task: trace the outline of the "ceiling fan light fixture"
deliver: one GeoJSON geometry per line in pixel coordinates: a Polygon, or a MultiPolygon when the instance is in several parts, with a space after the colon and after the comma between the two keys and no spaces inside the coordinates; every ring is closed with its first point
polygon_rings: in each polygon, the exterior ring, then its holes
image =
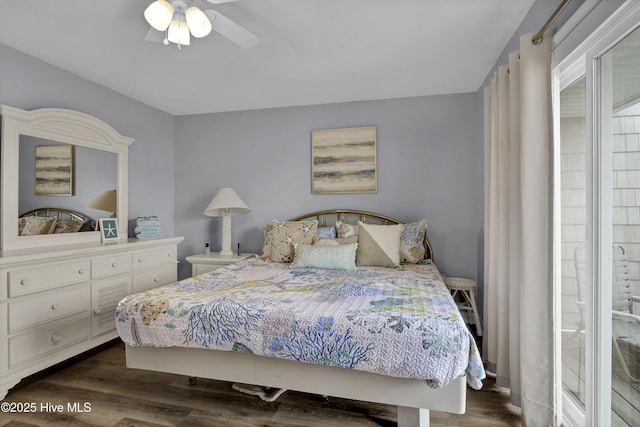
{"type": "Polygon", "coordinates": [[[185,13],[186,18],[186,22],[190,31],[193,36],[197,38],[201,38],[206,36],[210,33],[212,29],[212,25],[206,14],[201,10],[195,6],[187,9],[185,13]]]}
{"type": "Polygon", "coordinates": [[[173,7],[165,0],[156,0],[147,7],[144,12],[144,16],[148,23],[155,29],[159,31],[165,31],[170,24],[174,13],[173,7]]]}
{"type": "Polygon", "coordinates": [[[182,19],[173,19],[168,28],[167,39],[171,42],[180,45],[190,45],[190,34],[189,29],[186,22],[182,19]]]}

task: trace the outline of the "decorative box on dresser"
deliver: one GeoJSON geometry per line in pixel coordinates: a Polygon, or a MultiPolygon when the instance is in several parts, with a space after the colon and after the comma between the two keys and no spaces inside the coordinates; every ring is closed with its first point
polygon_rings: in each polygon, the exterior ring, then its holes
{"type": "Polygon", "coordinates": [[[152,240],[129,239],[106,244],[90,243],[33,249],[22,249],[0,252],[0,399],[23,378],[117,337],[115,325],[115,309],[119,300],[126,295],[177,281],[177,244],[182,241],[181,237],[152,240]]]}
{"type": "Polygon", "coordinates": [[[217,269],[236,262],[256,256],[256,254],[250,253],[242,253],[239,255],[234,254],[232,255],[222,255],[218,252],[212,252],[209,254],[199,254],[187,256],[186,261],[192,264],[192,276],[198,275],[213,271],[217,269]]]}

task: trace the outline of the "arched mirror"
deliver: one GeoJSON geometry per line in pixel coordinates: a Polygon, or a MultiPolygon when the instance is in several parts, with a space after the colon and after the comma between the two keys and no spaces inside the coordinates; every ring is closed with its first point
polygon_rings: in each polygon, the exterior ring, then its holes
{"type": "Polygon", "coordinates": [[[127,237],[128,233],[127,180],[128,158],[128,147],[134,140],[121,135],[105,122],[87,114],[72,110],[49,108],[27,111],[3,105],[0,110],[2,116],[1,187],[1,250],[7,250],[101,241],[100,233],[93,230],[93,226],[98,218],[115,216],[118,220],[119,236],[127,237]],[[37,213],[45,217],[58,215],[57,221],[58,229],[54,234],[53,228],[24,233],[25,221],[18,218],[24,213],[53,207],[51,212],[37,213]],[[81,214],[85,219],[82,227],[69,227],[60,231],[61,223],[76,225],[74,217],[59,217],[61,211],[81,214]],[[110,197],[111,203],[104,204],[104,195],[109,193],[116,198],[110,197]],[[96,204],[96,198],[103,201],[96,204]]]}

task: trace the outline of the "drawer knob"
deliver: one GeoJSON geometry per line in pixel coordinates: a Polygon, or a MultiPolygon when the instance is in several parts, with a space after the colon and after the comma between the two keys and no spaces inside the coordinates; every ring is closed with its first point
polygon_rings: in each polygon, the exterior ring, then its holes
{"type": "Polygon", "coordinates": [[[156,283],[160,282],[159,276],[158,278],[157,276],[153,278],[154,283],[156,283]]]}
{"type": "Polygon", "coordinates": [[[85,274],[85,270],[84,268],[80,268],[78,271],[79,276],[80,275],[84,275],[85,274]]]}
{"type": "Polygon", "coordinates": [[[54,311],[58,309],[59,308],[59,304],[57,303],[53,303],[51,306],[51,310],[55,310],[54,311]]]}
{"type": "Polygon", "coordinates": [[[117,262],[113,262],[112,265],[113,268],[116,268],[118,266],[117,262]]]}
{"type": "Polygon", "coordinates": [[[137,262],[138,260],[138,263],[142,263],[143,262],[143,258],[138,258],[137,262]]]}
{"type": "Polygon", "coordinates": [[[57,333],[53,333],[51,337],[51,341],[54,343],[56,343],[60,342],[61,338],[61,335],[57,333]]]}
{"type": "Polygon", "coordinates": [[[99,307],[95,309],[94,310],[94,314],[99,315],[101,313],[102,309],[99,307]]]}
{"type": "Polygon", "coordinates": [[[29,280],[25,278],[25,279],[20,280],[20,284],[24,286],[28,285],[30,281],[29,280]]]}

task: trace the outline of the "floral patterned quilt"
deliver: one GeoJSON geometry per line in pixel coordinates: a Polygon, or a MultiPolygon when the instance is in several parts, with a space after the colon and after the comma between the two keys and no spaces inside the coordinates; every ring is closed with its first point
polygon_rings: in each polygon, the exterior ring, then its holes
{"type": "Polygon", "coordinates": [[[360,267],[354,270],[335,270],[308,268],[291,268],[289,264],[269,263],[256,258],[239,262],[205,274],[129,296],[120,301],[116,311],[116,322],[119,335],[128,346],[169,346],[192,347],[251,353],[258,355],[367,371],[391,376],[424,379],[432,388],[442,387],[457,377],[466,374],[468,384],[479,390],[485,374],[478,350],[436,266],[432,264],[404,266],[400,268],[360,267]]]}

